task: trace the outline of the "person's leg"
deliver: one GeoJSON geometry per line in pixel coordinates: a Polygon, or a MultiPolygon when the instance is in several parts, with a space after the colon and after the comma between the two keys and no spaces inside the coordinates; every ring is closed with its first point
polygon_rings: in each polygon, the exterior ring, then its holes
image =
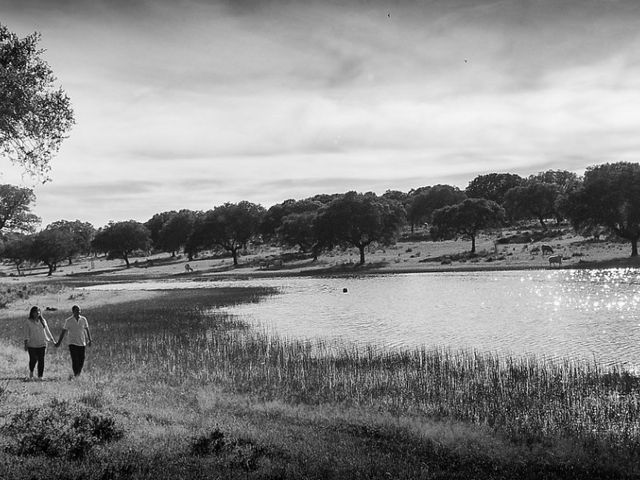
{"type": "Polygon", "coordinates": [[[33,378],[34,369],[36,365],[38,359],[37,358],[36,348],[34,348],[28,347],[29,361],[29,374],[30,372],[29,378],[33,378]]]}
{"type": "Polygon", "coordinates": [[[72,361],[72,367],[74,376],[79,376],[82,370],[85,358],[85,346],[69,345],[72,361]]]}
{"type": "Polygon", "coordinates": [[[86,347],[84,346],[79,346],[78,349],[78,355],[77,374],[75,375],[80,375],[84,366],[85,358],[86,347]]]}
{"type": "Polygon", "coordinates": [[[38,379],[42,379],[44,371],[45,357],[46,347],[36,348],[36,353],[38,369],[37,368],[38,379]]]}
{"type": "Polygon", "coordinates": [[[72,368],[74,376],[78,375],[77,374],[78,365],[77,348],[79,348],[75,345],[69,345],[70,357],[71,355],[72,368]]]}

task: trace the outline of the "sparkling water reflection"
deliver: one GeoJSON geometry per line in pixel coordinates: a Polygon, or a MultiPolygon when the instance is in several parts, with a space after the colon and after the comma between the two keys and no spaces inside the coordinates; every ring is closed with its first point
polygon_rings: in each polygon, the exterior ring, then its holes
{"type": "Polygon", "coordinates": [[[221,285],[265,285],[279,287],[280,294],[269,297],[257,304],[240,305],[227,310],[283,336],[302,338],[320,337],[373,344],[386,348],[401,348],[421,346],[444,346],[521,354],[529,353],[552,358],[594,359],[605,364],[621,363],[633,366],[640,364],[640,269],[609,269],[605,270],[564,270],[548,271],[403,274],[341,278],[280,278],[227,282],[140,284],[124,285],[119,288],[194,288],[221,285]]]}

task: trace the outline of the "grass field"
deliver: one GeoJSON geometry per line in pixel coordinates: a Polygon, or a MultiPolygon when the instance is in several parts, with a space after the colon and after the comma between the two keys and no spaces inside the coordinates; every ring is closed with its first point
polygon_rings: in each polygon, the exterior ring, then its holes
{"type": "MultiPolygon", "coordinates": [[[[49,381],[24,383],[18,379],[26,374],[26,353],[18,348],[22,318],[1,319],[3,342],[0,354],[0,443],[4,453],[0,461],[0,478],[116,479],[121,478],[268,478],[273,479],[382,478],[636,478],[640,477],[640,428],[639,379],[620,369],[604,371],[596,365],[570,362],[544,362],[535,358],[500,358],[490,353],[440,349],[390,352],[329,344],[321,339],[313,342],[292,341],[268,336],[219,311],[215,307],[259,299],[268,289],[222,289],[174,291],[131,302],[105,303],[89,318],[96,344],[89,348],[86,370],[79,380],[66,380],[70,369],[67,350],[50,348],[47,356],[49,381]]],[[[49,316],[55,334],[65,313],[49,316]]]]}

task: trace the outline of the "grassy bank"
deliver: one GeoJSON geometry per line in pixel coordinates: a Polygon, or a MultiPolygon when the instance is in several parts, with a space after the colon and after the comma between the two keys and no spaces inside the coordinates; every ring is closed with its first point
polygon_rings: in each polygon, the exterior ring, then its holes
{"type": "MultiPolygon", "coordinates": [[[[499,358],[490,354],[442,349],[389,352],[329,344],[320,340],[311,343],[271,337],[211,308],[243,301],[256,301],[269,290],[231,288],[169,292],[146,300],[104,305],[89,315],[96,344],[89,349],[85,378],[70,382],[65,379],[69,369],[67,352],[62,349],[47,354],[49,382],[23,383],[16,379],[25,373],[26,353],[5,341],[0,354],[0,442],[6,453],[0,464],[0,478],[150,478],[598,478],[637,478],[640,453],[640,412],[638,379],[621,370],[603,370],[592,364],[547,362],[534,358],[499,358]],[[42,446],[64,444],[72,445],[67,451],[42,446]]],[[[0,320],[7,339],[19,338],[20,319],[0,320]]],[[[65,313],[49,316],[55,334],[65,313]]]]}

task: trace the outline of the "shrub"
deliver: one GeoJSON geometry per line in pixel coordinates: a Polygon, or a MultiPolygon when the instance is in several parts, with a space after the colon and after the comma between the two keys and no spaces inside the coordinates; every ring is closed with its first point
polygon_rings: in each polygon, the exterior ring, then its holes
{"type": "Polygon", "coordinates": [[[117,426],[115,421],[112,417],[80,405],[73,405],[67,402],[54,399],[47,405],[26,409],[12,416],[0,431],[9,434],[13,440],[8,447],[8,452],[20,455],[31,455],[64,456],[71,459],[81,459],[95,445],[115,440],[122,437],[124,431],[117,426]]]}
{"type": "Polygon", "coordinates": [[[191,454],[198,456],[203,456],[220,452],[225,445],[224,433],[217,429],[207,434],[194,439],[191,445],[191,454]]]}

